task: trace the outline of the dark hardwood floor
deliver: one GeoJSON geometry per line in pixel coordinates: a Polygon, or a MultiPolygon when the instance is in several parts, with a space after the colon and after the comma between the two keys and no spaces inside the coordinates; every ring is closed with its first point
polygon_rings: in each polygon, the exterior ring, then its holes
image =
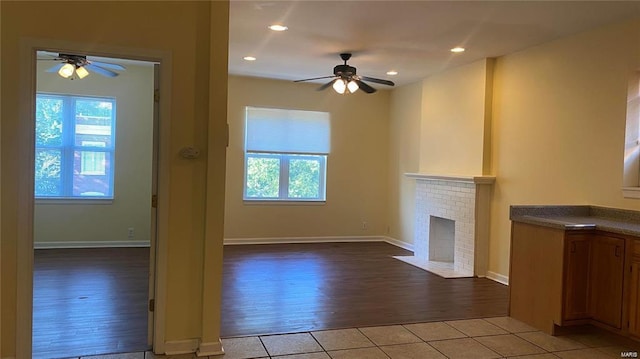
{"type": "MultiPolygon", "coordinates": [[[[222,307],[222,337],[293,332],[506,315],[508,303],[508,288],[491,280],[475,278],[459,279],[445,279],[392,258],[393,255],[411,255],[407,251],[385,243],[335,243],[226,246],[224,250],[223,300],[222,307]]],[[[138,352],[146,349],[148,258],[148,248],[35,250],[34,283],[33,358],[57,358],[106,353],[138,352]]]]}
{"type": "Polygon", "coordinates": [[[36,250],[34,256],[33,344],[33,358],[56,358],[105,353],[143,351],[147,349],[147,312],[149,257],[149,248],[96,248],[94,249],[56,249],[36,250]]]}
{"type": "Polygon", "coordinates": [[[409,251],[381,242],[367,243],[335,243],[225,246],[224,254],[222,337],[281,333],[445,320],[499,316],[506,316],[508,307],[508,287],[487,279],[479,278],[445,279],[392,258],[395,255],[412,255],[409,251]]]}

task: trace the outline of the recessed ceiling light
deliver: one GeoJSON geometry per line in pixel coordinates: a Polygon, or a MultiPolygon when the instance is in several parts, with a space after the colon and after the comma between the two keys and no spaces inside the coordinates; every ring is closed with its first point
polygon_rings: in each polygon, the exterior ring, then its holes
{"type": "Polygon", "coordinates": [[[281,25],[277,24],[273,24],[275,25],[270,25],[268,28],[274,31],[279,31],[277,32],[285,31],[289,28],[286,26],[281,25]]]}
{"type": "Polygon", "coordinates": [[[465,48],[461,47],[455,47],[450,50],[450,51],[456,53],[461,53],[465,51],[465,48]]]}
{"type": "Polygon", "coordinates": [[[256,59],[256,57],[250,56],[245,56],[243,59],[247,61],[255,61],[256,59]]]}
{"type": "Polygon", "coordinates": [[[396,71],[392,71],[394,70],[386,72],[387,75],[394,76],[398,74],[398,72],[396,71]]]}

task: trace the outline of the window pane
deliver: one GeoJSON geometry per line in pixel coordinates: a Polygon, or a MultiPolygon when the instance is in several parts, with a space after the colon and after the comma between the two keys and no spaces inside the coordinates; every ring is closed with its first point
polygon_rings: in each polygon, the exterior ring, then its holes
{"type": "Polygon", "coordinates": [[[75,125],[75,146],[104,147],[112,147],[112,127],[113,103],[109,101],[85,99],[80,99],[76,101],[75,125]]]}
{"type": "Polygon", "coordinates": [[[289,175],[289,191],[288,196],[291,198],[320,198],[320,160],[314,159],[300,159],[290,158],[289,175]]]}
{"type": "Polygon", "coordinates": [[[62,143],[63,119],[63,99],[41,96],[37,96],[36,103],[36,146],[60,146],[62,143]]]}
{"type": "Polygon", "coordinates": [[[35,156],[35,196],[62,196],[62,191],[61,164],[62,155],[60,150],[42,149],[37,149],[35,156]]]}
{"type": "Polygon", "coordinates": [[[247,172],[246,195],[249,198],[275,198],[279,197],[279,185],[280,159],[276,158],[258,157],[249,156],[247,159],[247,172]]]}
{"type": "Polygon", "coordinates": [[[95,196],[102,197],[111,195],[111,178],[110,174],[111,160],[111,153],[106,152],[84,151],[74,151],[73,189],[73,196],[95,196]]]}
{"type": "Polygon", "coordinates": [[[80,175],[106,175],[106,161],[105,152],[82,151],[80,154],[80,175]]]}

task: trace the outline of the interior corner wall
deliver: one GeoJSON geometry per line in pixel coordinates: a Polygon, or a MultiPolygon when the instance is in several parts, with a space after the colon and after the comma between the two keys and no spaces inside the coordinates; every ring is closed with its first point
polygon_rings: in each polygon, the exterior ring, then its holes
{"type": "Polygon", "coordinates": [[[389,222],[388,236],[392,238],[408,244],[414,244],[415,195],[415,180],[406,177],[404,173],[415,173],[419,171],[420,149],[420,131],[422,111],[422,95],[423,83],[419,82],[398,87],[392,91],[390,100],[389,149],[389,222]]]}
{"type": "Polygon", "coordinates": [[[422,104],[422,122],[421,127],[419,172],[428,174],[443,175],[483,175],[485,145],[484,141],[487,70],[487,59],[482,59],[473,63],[455,68],[432,76],[423,80],[422,104]]]}
{"type": "MultiPolygon", "coordinates": [[[[218,155],[224,151],[223,146],[207,149],[209,121],[225,121],[224,111],[213,110],[211,118],[209,111],[209,76],[202,76],[195,63],[209,64],[210,43],[201,39],[227,40],[229,27],[210,27],[211,7],[228,7],[228,1],[80,2],[74,4],[74,11],[68,11],[56,2],[38,2],[2,1],[2,37],[0,43],[2,53],[18,54],[25,39],[80,45],[78,51],[90,53],[94,51],[161,54],[171,65],[162,69],[170,78],[160,79],[161,83],[170,84],[171,94],[166,94],[167,112],[161,118],[161,126],[166,126],[167,140],[160,143],[165,175],[160,182],[166,184],[166,196],[159,199],[168,220],[163,225],[166,229],[166,258],[162,269],[166,271],[164,305],[164,341],[178,342],[200,338],[202,331],[202,313],[203,261],[208,260],[207,253],[214,252],[219,256],[222,251],[222,237],[214,240],[215,247],[203,254],[206,195],[224,197],[224,184],[220,182],[207,186],[207,156],[193,160],[182,159],[178,154],[183,146],[193,146],[218,155]],[[74,24],[74,28],[83,31],[72,31],[59,24],[74,24]],[[77,16],[78,12],[100,16],[77,16]]],[[[18,215],[26,202],[18,196],[21,178],[25,172],[24,160],[13,155],[20,146],[20,139],[28,137],[20,125],[20,119],[26,117],[21,100],[21,75],[30,64],[18,56],[2,57],[2,107],[1,170],[2,174],[1,233],[2,259],[1,263],[2,309],[2,357],[16,356],[17,302],[28,298],[18,298],[18,241],[28,229],[20,227],[18,215]]],[[[227,67],[220,62],[209,70],[226,78],[227,67]]],[[[219,237],[222,233],[222,221],[211,223],[211,233],[219,237]]],[[[221,274],[217,271],[209,280],[222,281],[221,274]]],[[[206,323],[219,332],[219,322],[206,323]]],[[[226,51],[219,49],[218,56],[227,57],[226,51]]]]}
{"type": "Polygon", "coordinates": [[[491,207],[490,260],[489,271],[508,276],[510,236],[509,205],[586,204],[640,210],[640,200],[623,198],[621,189],[623,182],[623,163],[628,82],[630,77],[640,66],[640,19],[588,31],[498,58],[494,73],[492,152],[494,170],[497,177],[491,207]]]}
{"type": "Polygon", "coordinates": [[[373,95],[360,92],[348,95],[340,95],[329,89],[321,92],[315,91],[319,84],[310,84],[236,76],[229,76],[228,121],[230,128],[230,141],[227,153],[227,167],[225,211],[225,238],[337,237],[380,236],[386,233],[388,222],[387,198],[388,184],[388,132],[389,90],[380,90],[373,95]],[[308,110],[329,112],[331,120],[331,150],[327,160],[326,185],[326,204],[262,203],[243,202],[244,164],[244,126],[246,106],[308,110]],[[362,221],[367,222],[367,229],[362,229],[362,221]]]}
{"type": "Polygon", "coordinates": [[[70,81],[61,77],[55,72],[45,72],[55,62],[39,60],[37,70],[37,91],[52,94],[61,94],[106,97],[116,97],[114,179],[114,198],[112,203],[83,203],[81,199],[74,203],[67,201],[62,204],[54,200],[36,201],[34,219],[34,241],[36,246],[84,246],[99,242],[107,246],[108,242],[145,243],[150,242],[153,127],[153,64],[142,65],[126,65],[126,69],[118,77],[108,78],[94,73],[81,80],[70,81]],[[134,238],[128,238],[128,228],[134,228],[134,238]]]}

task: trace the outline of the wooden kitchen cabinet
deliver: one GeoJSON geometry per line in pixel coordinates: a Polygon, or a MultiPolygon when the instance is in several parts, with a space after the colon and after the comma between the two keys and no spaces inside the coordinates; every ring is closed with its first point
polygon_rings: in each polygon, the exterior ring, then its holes
{"type": "Polygon", "coordinates": [[[573,320],[586,319],[590,317],[589,312],[589,291],[591,244],[591,236],[582,234],[577,234],[573,235],[567,235],[565,242],[565,250],[564,285],[563,322],[573,320]]]}
{"type": "Polygon", "coordinates": [[[556,334],[560,327],[592,323],[625,334],[640,336],[640,238],[591,229],[581,230],[565,230],[526,223],[513,222],[512,229],[510,282],[510,316],[549,334],[556,334]]]}
{"type": "Polygon", "coordinates": [[[625,242],[624,238],[619,238],[607,235],[599,234],[592,234],[591,247],[590,275],[589,306],[589,313],[593,319],[616,328],[621,328],[622,308],[623,300],[624,256],[625,242]]]}
{"type": "Polygon", "coordinates": [[[628,329],[630,334],[635,336],[640,337],[640,240],[634,240],[633,249],[630,266],[629,299],[629,327],[628,329]]]}

